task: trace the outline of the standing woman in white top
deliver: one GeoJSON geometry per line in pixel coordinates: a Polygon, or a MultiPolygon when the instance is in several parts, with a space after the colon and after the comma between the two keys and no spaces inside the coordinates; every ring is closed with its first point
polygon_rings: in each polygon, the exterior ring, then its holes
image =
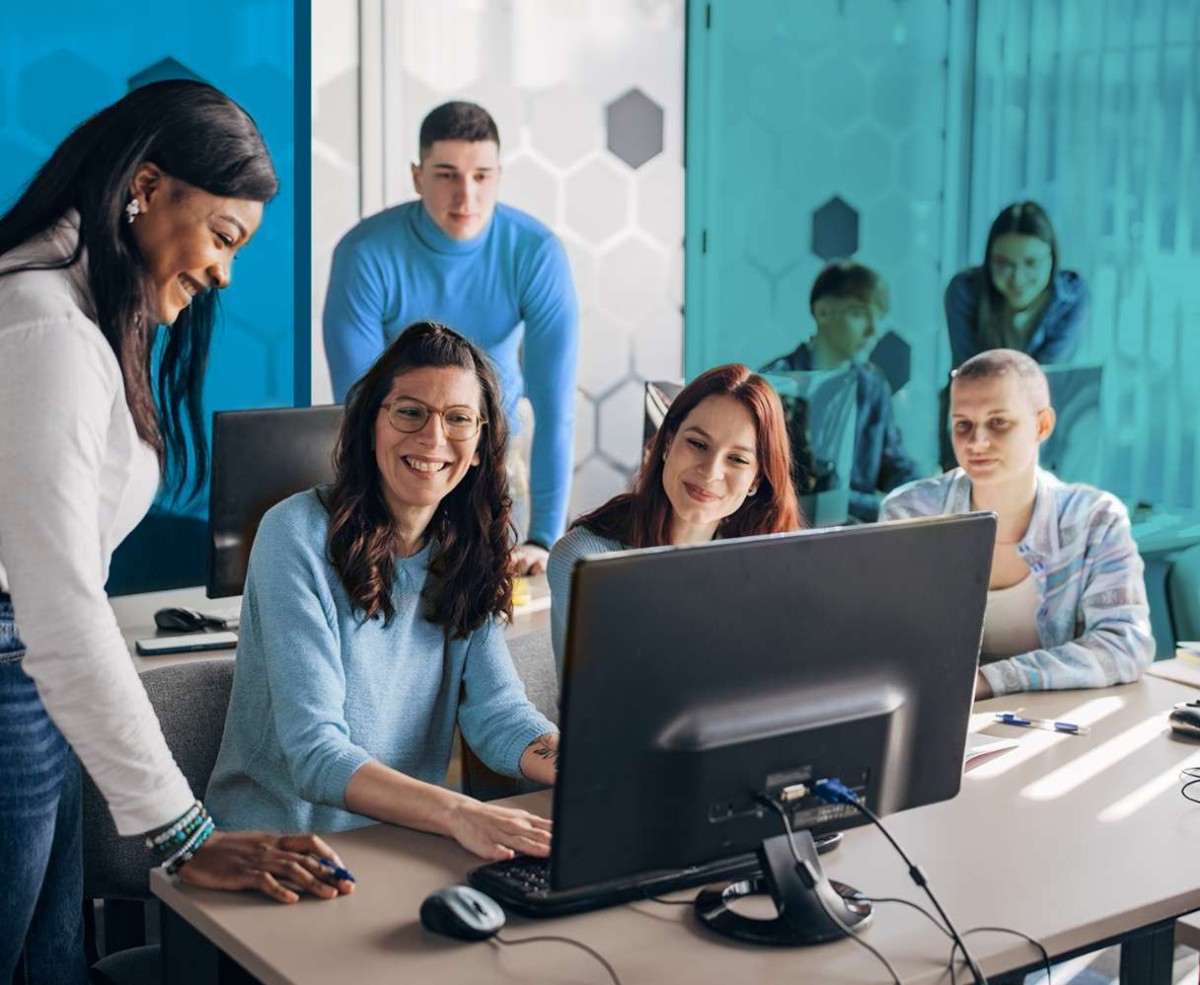
{"type": "Polygon", "coordinates": [[[0,982],[9,983],[19,967],[28,982],[83,983],[80,759],[106,798],[120,834],[146,836],[151,852],[186,881],[215,888],[254,888],[285,903],[298,897],[277,879],[325,899],[352,889],[309,855],[337,859],[316,837],[216,832],[169,752],[103,590],[112,551],[148,510],[163,471],[175,491],[200,488],[207,466],[200,394],[217,302],[215,291],[228,285],[234,255],[253,235],[278,184],[268,152],[251,117],[219,91],[200,83],[172,81],[141,87],[85,122],[62,143],[0,222],[0,719],[0,873],[0,982]]]}

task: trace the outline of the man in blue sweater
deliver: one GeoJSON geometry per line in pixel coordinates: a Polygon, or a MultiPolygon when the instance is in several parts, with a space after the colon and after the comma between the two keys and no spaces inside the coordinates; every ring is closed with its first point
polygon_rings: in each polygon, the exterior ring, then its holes
{"type": "Polygon", "coordinates": [[[816,325],[815,335],[792,352],[769,362],[761,371],[765,373],[852,370],[857,378],[855,446],[850,483],[850,515],[868,523],[877,519],[883,494],[922,476],[914,461],[908,456],[892,412],[890,386],[880,370],[862,356],[888,308],[887,284],[875,270],[847,259],[829,263],[816,277],[810,295],[810,309],[816,325]]]}
{"type": "Polygon", "coordinates": [[[505,412],[514,431],[519,429],[518,402],[528,396],[535,419],[530,468],[530,516],[526,541],[513,554],[517,573],[543,572],[548,551],[564,527],[573,463],[573,414],[578,352],[578,305],[565,251],[552,232],[525,212],[497,203],[500,174],[498,129],[488,112],[473,103],[449,102],[432,110],[420,126],[420,160],[411,170],[418,198],[365,219],[344,237],[335,250],[323,318],[324,341],[335,398],[343,401],[349,388],[406,326],[422,319],[445,323],[483,348],[495,363],[503,390],[505,412]]]}

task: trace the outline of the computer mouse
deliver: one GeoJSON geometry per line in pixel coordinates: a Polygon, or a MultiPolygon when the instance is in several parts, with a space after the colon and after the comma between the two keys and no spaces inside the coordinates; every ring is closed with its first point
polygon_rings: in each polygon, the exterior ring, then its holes
{"type": "Polygon", "coordinates": [[[156,611],[154,615],[155,624],[159,629],[178,632],[195,632],[203,630],[212,624],[212,620],[196,610],[184,607],[170,607],[156,611]]]}
{"type": "Polygon", "coordinates": [[[1169,714],[1169,723],[1173,731],[1187,738],[1200,739],[1200,708],[1194,703],[1181,707],[1177,707],[1169,714]]]}
{"type": "Polygon", "coordinates": [[[505,913],[498,903],[485,894],[467,885],[451,885],[428,896],[423,902],[420,909],[420,921],[425,928],[432,932],[459,939],[473,941],[484,940],[496,934],[505,923],[505,913]]]}

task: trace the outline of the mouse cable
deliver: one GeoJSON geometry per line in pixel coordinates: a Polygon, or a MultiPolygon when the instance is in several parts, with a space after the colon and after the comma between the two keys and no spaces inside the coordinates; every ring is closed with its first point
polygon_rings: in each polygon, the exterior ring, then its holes
{"type": "MultiPolygon", "coordinates": [[[[853,930],[833,911],[829,908],[819,892],[814,891],[812,895],[817,901],[825,915],[840,929],[845,936],[871,953],[887,970],[896,985],[903,985],[900,976],[887,958],[875,947],[863,939],[853,930]]],[[[760,796],[759,801],[773,808],[779,815],[787,835],[787,842],[797,869],[812,872],[812,866],[799,855],[794,839],[794,834],[787,811],[775,798],[760,796]]]]}
{"type": "Polygon", "coordinates": [[[1190,788],[1200,785],[1200,767],[1188,767],[1181,770],[1180,776],[1180,780],[1183,784],[1180,792],[1184,799],[1188,800],[1194,803],[1200,803],[1200,797],[1194,796],[1188,792],[1190,788]]]}
{"type": "Polygon", "coordinates": [[[855,792],[836,779],[824,779],[812,784],[812,794],[829,803],[838,803],[852,806],[872,822],[883,834],[907,866],[910,879],[926,893],[958,948],[962,951],[964,959],[976,985],[987,985],[987,980],[959,933],[929,886],[924,872],[911,860],[874,812],[864,804],[855,792]]]}
{"type": "Polygon", "coordinates": [[[615,970],[608,960],[588,945],[582,942],[568,937],[555,935],[541,935],[518,939],[508,939],[495,935],[491,939],[502,945],[511,946],[530,943],[553,942],[569,944],[588,953],[604,967],[614,985],[622,985],[621,981],[615,970]]]}
{"type": "MultiPolygon", "coordinates": [[[[974,927],[962,932],[963,937],[982,932],[1003,933],[1019,937],[1031,944],[1040,952],[1043,968],[1046,973],[1046,985],[1052,985],[1052,966],[1048,951],[1038,940],[1015,929],[996,927],[974,927]]],[[[907,899],[890,897],[874,897],[862,896],[861,898],[873,904],[890,903],[902,904],[915,910],[927,918],[943,935],[952,940],[951,934],[929,910],[919,904],[907,899]]],[[[953,980],[956,980],[953,962],[958,949],[956,945],[952,950],[948,965],[953,980]]]]}

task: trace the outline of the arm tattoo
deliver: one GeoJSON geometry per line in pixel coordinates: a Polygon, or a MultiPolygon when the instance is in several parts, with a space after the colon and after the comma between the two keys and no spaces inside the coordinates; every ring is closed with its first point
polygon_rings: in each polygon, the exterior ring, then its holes
{"type": "Polygon", "coordinates": [[[549,762],[557,764],[558,758],[558,749],[556,745],[552,743],[552,739],[558,738],[556,733],[551,733],[537,737],[531,745],[533,754],[549,762]]]}

